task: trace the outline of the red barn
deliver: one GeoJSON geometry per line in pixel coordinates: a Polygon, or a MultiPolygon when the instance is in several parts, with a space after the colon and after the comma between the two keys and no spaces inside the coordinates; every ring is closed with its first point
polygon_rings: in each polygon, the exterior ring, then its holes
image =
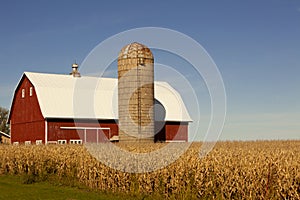
{"type": "MultiPolygon", "coordinates": [[[[20,143],[30,144],[69,143],[76,143],[114,141],[118,141],[118,98],[117,79],[109,78],[87,77],[89,76],[76,77],[69,75],[35,73],[25,72],[22,77],[15,90],[9,116],[9,121],[11,128],[11,142],[15,144],[20,143]]],[[[192,121],[182,100],[179,94],[167,82],[155,82],[155,97],[156,103],[155,107],[156,119],[156,130],[155,141],[188,141],[188,123],[192,121]]]]}

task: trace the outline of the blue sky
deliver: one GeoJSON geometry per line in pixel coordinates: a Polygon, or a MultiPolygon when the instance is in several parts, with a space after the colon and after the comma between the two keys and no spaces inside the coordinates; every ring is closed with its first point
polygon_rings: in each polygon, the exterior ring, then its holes
{"type": "Polygon", "coordinates": [[[152,26],[170,28],[181,32],[193,38],[203,46],[216,63],[222,75],[226,89],[227,99],[227,117],[223,132],[220,139],[225,140],[287,139],[300,139],[300,47],[300,1],[293,0],[251,1],[104,1],[31,1],[0,1],[0,105],[9,109],[13,91],[23,72],[28,71],[58,73],[68,73],[75,58],[80,64],[91,50],[102,41],[115,34],[132,28],[152,26]]]}

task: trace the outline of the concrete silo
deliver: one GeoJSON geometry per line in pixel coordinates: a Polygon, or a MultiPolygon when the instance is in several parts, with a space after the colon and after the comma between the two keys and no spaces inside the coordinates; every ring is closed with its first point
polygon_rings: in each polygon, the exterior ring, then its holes
{"type": "Polygon", "coordinates": [[[154,59],[151,50],[144,45],[134,42],[123,47],[120,52],[118,58],[118,94],[119,126],[119,142],[128,141],[154,141],[154,64],[154,59]]]}

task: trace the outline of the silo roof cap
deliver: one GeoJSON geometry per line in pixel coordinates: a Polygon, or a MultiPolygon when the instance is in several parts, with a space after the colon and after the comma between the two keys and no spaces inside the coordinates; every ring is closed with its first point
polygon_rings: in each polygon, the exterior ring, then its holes
{"type": "Polygon", "coordinates": [[[135,42],[132,43],[127,45],[122,48],[119,54],[118,59],[135,58],[144,58],[153,59],[153,55],[150,49],[146,46],[142,44],[135,42]]]}

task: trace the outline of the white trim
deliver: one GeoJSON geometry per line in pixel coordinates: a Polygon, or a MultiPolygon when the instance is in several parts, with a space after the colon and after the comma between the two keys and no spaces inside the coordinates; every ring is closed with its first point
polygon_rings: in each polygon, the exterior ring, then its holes
{"type": "Polygon", "coordinates": [[[101,130],[110,130],[110,128],[105,127],[101,128],[93,127],[60,127],[61,129],[72,130],[98,130],[96,129],[101,130]]]}
{"type": "Polygon", "coordinates": [[[173,143],[182,143],[187,141],[184,140],[167,140],[164,142],[173,143]]]}
{"type": "Polygon", "coordinates": [[[31,141],[25,141],[25,145],[31,145],[31,141]]]}
{"type": "Polygon", "coordinates": [[[46,118],[45,121],[45,144],[48,144],[48,123],[46,118]]]}
{"type": "Polygon", "coordinates": [[[19,145],[19,142],[13,142],[13,145],[19,145]]]}

